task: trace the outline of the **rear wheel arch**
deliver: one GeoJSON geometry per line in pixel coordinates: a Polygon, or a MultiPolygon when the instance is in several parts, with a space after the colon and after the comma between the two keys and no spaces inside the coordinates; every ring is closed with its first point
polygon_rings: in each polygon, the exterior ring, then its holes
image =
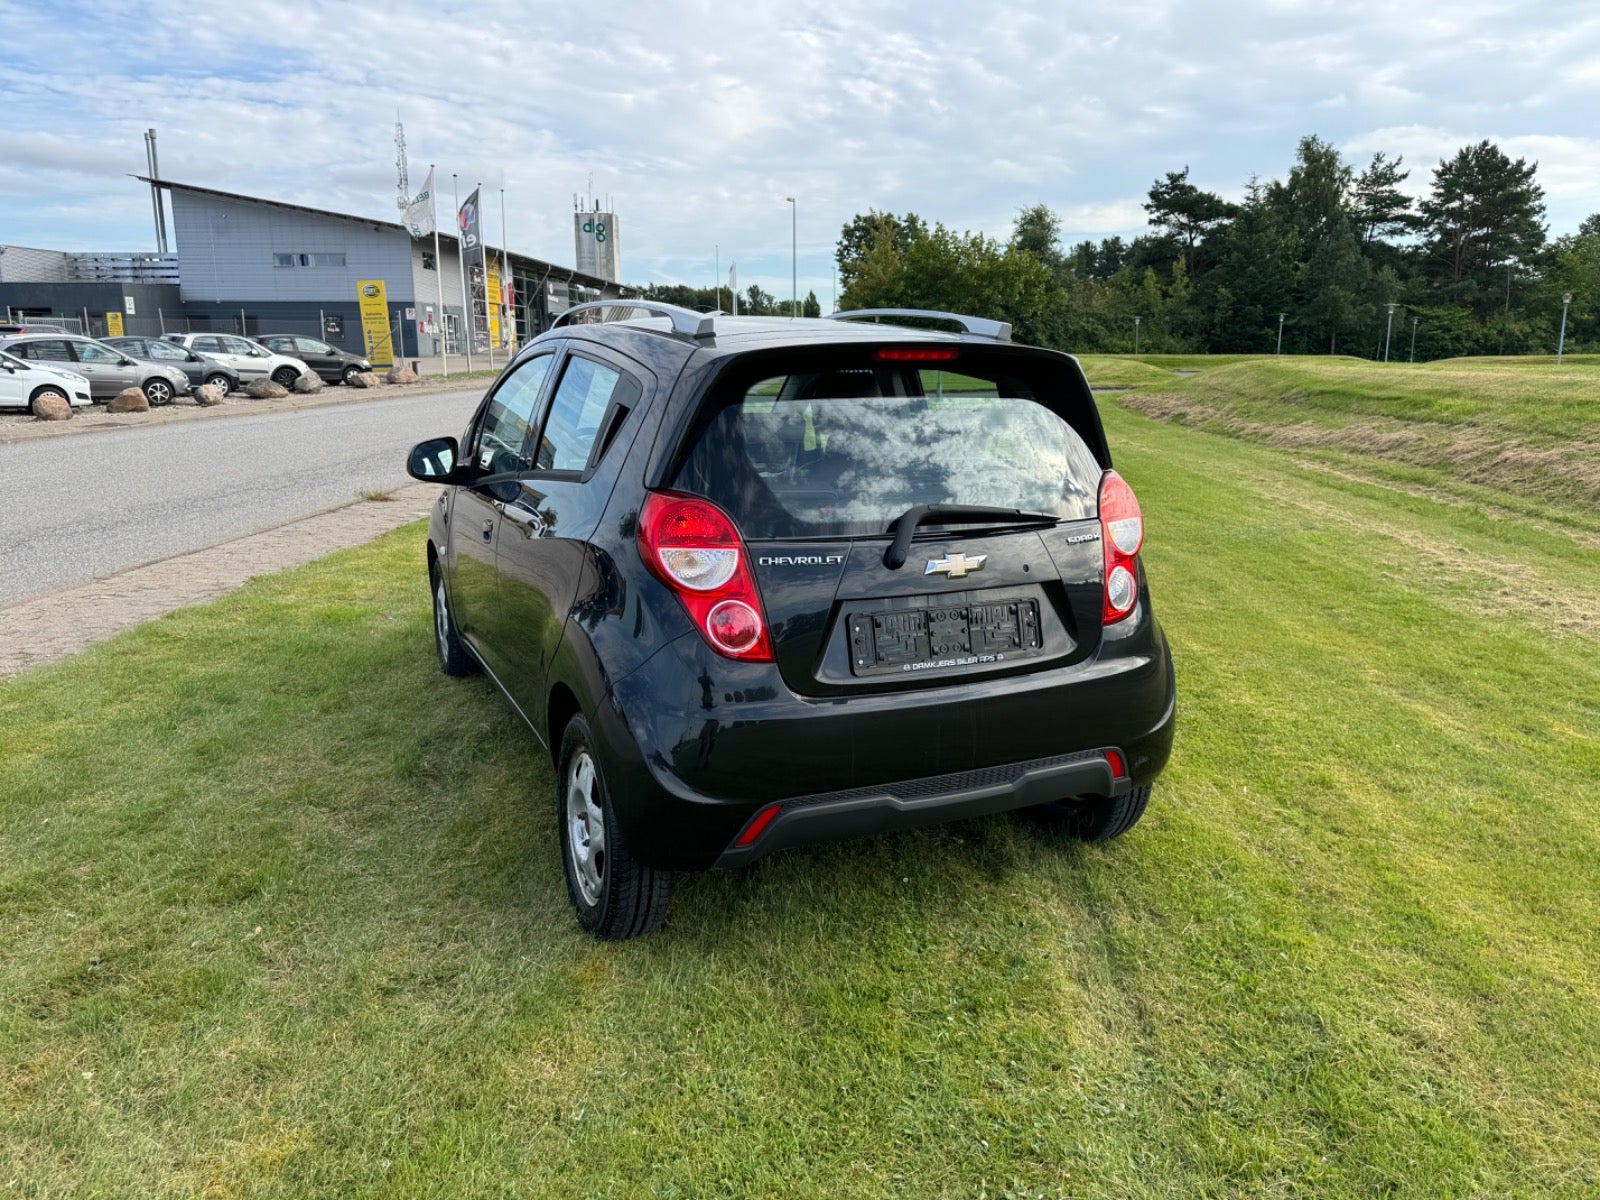
{"type": "Polygon", "coordinates": [[[552,687],[547,705],[546,722],[547,745],[553,757],[558,756],[560,744],[566,727],[572,718],[583,710],[576,695],[566,683],[558,682],[552,687]]]}

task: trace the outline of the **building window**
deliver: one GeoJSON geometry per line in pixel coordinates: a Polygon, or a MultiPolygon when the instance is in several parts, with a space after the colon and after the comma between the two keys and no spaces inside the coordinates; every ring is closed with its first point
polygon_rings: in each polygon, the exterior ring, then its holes
{"type": "Polygon", "coordinates": [[[325,268],[342,268],[346,266],[346,254],[342,252],[312,253],[280,253],[274,252],[273,257],[274,268],[318,267],[325,268]]]}

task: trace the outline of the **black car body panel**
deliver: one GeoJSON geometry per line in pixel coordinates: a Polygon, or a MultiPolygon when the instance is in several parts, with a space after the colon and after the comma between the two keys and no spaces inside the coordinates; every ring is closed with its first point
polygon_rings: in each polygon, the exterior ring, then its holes
{"type": "Polygon", "coordinates": [[[368,359],[332,345],[320,339],[297,334],[266,333],[257,335],[254,340],[274,351],[302,361],[325,382],[339,382],[352,371],[364,372],[372,369],[368,359]]]}
{"type": "Polygon", "coordinates": [[[464,462],[475,452],[497,392],[535,357],[553,355],[530,420],[529,451],[570,363],[580,357],[626,370],[638,386],[582,470],[481,470],[498,464],[487,454],[446,488],[430,519],[429,554],[441,564],[455,623],[469,648],[554,754],[569,716],[586,716],[626,843],[639,861],[668,870],[737,866],[783,846],[1035,804],[1082,794],[1123,794],[1156,778],[1171,754],[1176,694],[1171,655],[1154,615],[1142,563],[1132,615],[1104,625],[1105,570],[1100,519],[1091,511],[1030,527],[929,528],[918,533],[905,568],[887,569],[883,535],[750,540],[746,547],[772,640],[774,661],[740,661],[714,650],[671,588],[642,566],[638,538],[643,500],[679,479],[711,393],[807,353],[829,370],[882,346],[951,347],[1009,369],[1052,373],[1059,386],[1050,403],[1074,428],[1100,471],[1112,464],[1091,394],[1074,359],[1052,352],[903,327],[802,321],[725,323],[716,336],[702,340],[676,337],[656,321],[562,326],[525,347],[494,386],[460,445],[464,462]],[[777,803],[783,808],[754,845],[733,844],[757,814],[777,803]],[[893,641],[908,624],[922,641],[921,657],[897,659],[893,641]],[[939,630],[954,629],[958,643],[993,650],[940,656],[939,630]],[[979,559],[983,568],[962,578],[938,573],[937,563],[979,559]]]}

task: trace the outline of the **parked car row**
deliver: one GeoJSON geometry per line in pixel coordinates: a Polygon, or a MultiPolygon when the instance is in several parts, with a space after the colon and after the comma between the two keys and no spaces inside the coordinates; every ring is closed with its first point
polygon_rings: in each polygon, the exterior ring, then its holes
{"type": "Polygon", "coordinates": [[[35,324],[0,326],[0,408],[32,409],[45,394],[60,395],[76,406],[106,401],[130,386],[142,390],[153,407],[163,405],[205,383],[227,394],[256,379],[269,378],[287,389],[301,374],[314,373],[327,382],[350,382],[354,375],[371,369],[370,361],[316,339],[290,334],[267,334],[258,340],[222,333],[169,333],[159,337],[125,336],[94,339],[35,324]]]}

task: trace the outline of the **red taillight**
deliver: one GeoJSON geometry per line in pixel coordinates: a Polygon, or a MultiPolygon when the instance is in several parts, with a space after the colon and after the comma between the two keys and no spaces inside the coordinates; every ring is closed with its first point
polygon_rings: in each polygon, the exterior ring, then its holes
{"type": "Polygon", "coordinates": [[[1104,623],[1109,624],[1125,619],[1133,610],[1137,599],[1137,556],[1143,541],[1142,513],[1136,497],[1130,486],[1114,471],[1106,471],[1102,478],[1099,494],[1099,509],[1104,557],[1104,623]]]}
{"type": "Polygon", "coordinates": [[[759,812],[736,841],[736,846],[742,848],[753,844],[778,815],[781,811],[781,805],[773,804],[759,812]]]}
{"type": "Polygon", "coordinates": [[[959,350],[948,348],[884,348],[877,351],[875,356],[879,361],[894,362],[947,362],[956,360],[959,356],[959,350]]]}
{"type": "Polygon", "coordinates": [[[729,658],[745,661],[773,662],[773,654],[747,552],[733,520],[717,506],[701,498],[673,493],[649,492],[640,514],[637,534],[641,558],[648,569],[678,596],[702,636],[713,649],[729,658]]]}
{"type": "Polygon", "coordinates": [[[1119,751],[1113,749],[1106,752],[1106,758],[1114,778],[1123,778],[1126,774],[1124,759],[1119,751]]]}

